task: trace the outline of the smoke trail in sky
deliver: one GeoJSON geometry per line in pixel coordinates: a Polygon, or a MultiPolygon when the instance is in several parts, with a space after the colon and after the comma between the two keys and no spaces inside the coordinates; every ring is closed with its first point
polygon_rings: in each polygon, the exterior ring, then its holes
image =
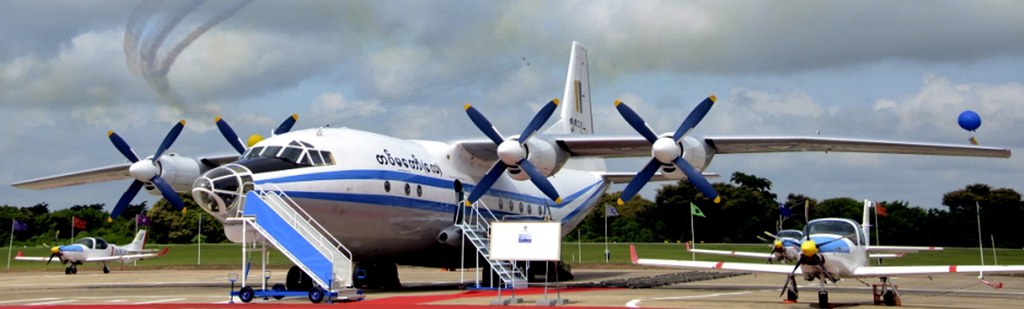
{"type": "Polygon", "coordinates": [[[195,14],[206,1],[200,0],[177,2],[168,2],[156,0],[147,0],[140,3],[127,22],[124,40],[124,50],[128,67],[134,73],[143,77],[150,86],[176,109],[187,113],[190,109],[178,93],[172,88],[167,76],[178,55],[205,32],[233,15],[253,1],[249,0],[235,1],[225,6],[214,9],[213,16],[195,14]],[[183,20],[191,16],[190,21],[198,24],[193,29],[179,29],[183,20]],[[176,43],[168,39],[174,33],[184,33],[183,37],[176,43]],[[174,47],[166,49],[162,59],[159,59],[161,48],[166,45],[174,47]]]}

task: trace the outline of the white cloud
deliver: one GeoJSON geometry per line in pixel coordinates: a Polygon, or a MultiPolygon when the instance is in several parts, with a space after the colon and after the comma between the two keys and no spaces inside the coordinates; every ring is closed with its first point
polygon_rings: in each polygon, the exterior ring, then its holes
{"type": "Polygon", "coordinates": [[[324,93],[313,100],[311,108],[311,113],[315,115],[321,116],[325,114],[341,114],[341,118],[351,118],[372,116],[377,115],[386,111],[386,109],[380,105],[379,101],[355,101],[347,100],[341,93],[324,93]]]}

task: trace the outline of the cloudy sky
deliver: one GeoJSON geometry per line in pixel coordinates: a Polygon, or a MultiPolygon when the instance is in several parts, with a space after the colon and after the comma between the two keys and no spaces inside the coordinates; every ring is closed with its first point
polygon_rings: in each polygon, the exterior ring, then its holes
{"type": "MultiPolygon", "coordinates": [[[[106,137],[107,130],[117,131],[141,155],[151,154],[177,119],[189,122],[171,151],[193,156],[233,152],[213,126],[214,116],[225,117],[240,134],[267,133],[292,112],[301,115],[296,127],[345,126],[409,138],[447,140],[482,137],[461,110],[464,103],[474,103],[503,131],[518,131],[544,102],[561,95],[571,41],[580,41],[589,51],[597,133],[633,134],[611,105],[616,98],[631,104],[657,131],[672,131],[695,104],[712,93],[719,101],[693,135],[812,135],[965,144],[972,134],[957,127],[956,116],[968,108],[982,115],[983,126],[974,135],[985,145],[1020,149],[1024,144],[1024,18],[1024,3],[1016,1],[934,1],[929,3],[878,1],[683,1],[517,1],[513,2],[465,1],[217,1],[212,3],[108,1],[5,1],[0,6],[0,114],[7,118],[0,141],[0,181],[6,183],[125,162],[106,137]]],[[[921,207],[940,207],[942,194],[977,182],[1024,192],[1024,153],[1005,159],[813,153],[718,156],[707,170],[727,176],[736,170],[770,179],[781,199],[793,191],[816,198],[844,197],[907,201],[921,207]]],[[[28,206],[47,201],[53,210],[77,204],[106,203],[110,209],[131,181],[123,181],[43,191],[0,187],[0,204],[28,206]]],[[[647,158],[612,162],[617,171],[639,170],[647,158]]],[[[642,195],[652,199],[655,185],[649,185],[642,195]]],[[[158,199],[142,193],[134,202],[158,199]]]]}

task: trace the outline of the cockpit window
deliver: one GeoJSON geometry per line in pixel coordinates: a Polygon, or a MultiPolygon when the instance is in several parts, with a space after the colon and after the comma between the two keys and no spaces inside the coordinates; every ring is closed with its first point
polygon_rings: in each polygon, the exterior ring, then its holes
{"type": "Polygon", "coordinates": [[[302,141],[292,141],[286,146],[263,146],[250,148],[242,156],[243,159],[261,158],[277,158],[301,166],[313,166],[332,165],[335,163],[329,151],[318,150],[310,143],[302,141]]]}
{"type": "Polygon", "coordinates": [[[778,232],[777,236],[780,238],[789,238],[800,239],[803,237],[803,233],[801,231],[795,230],[782,230],[778,232]]]}
{"type": "Polygon", "coordinates": [[[809,236],[817,234],[831,234],[845,237],[857,243],[861,243],[861,240],[858,234],[858,230],[857,226],[847,221],[835,220],[821,220],[819,221],[813,221],[808,224],[805,230],[805,234],[809,236]]]}
{"type": "Polygon", "coordinates": [[[99,250],[106,249],[108,245],[103,239],[97,238],[95,240],[96,242],[95,249],[99,250]]]}
{"type": "Polygon", "coordinates": [[[86,246],[86,247],[91,249],[94,248],[94,243],[93,239],[89,238],[84,238],[74,242],[77,244],[81,244],[86,246]]]}

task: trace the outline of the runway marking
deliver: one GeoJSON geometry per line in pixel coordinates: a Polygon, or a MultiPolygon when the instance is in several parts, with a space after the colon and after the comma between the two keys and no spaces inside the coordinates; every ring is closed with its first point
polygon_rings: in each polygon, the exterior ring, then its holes
{"type": "Polygon", "coordinates": [[[49,305],[66,303],[73,302],[77,301],[77,299],[64,299],[60,300],[55,300],[47,302],[43,302],[26,304],[26,305],[31,306],[49,305]]]}
{"type": "Polygon", "coordinates": [[[626,303],[625,306],[631,308],[638,308],[639,303],[645,300],[677,300],[686,299],[705,298],[736,295],[748,294],[752,291],[742,291],[744,292],[722,293],[716,293],[700,295],[679,296],[671,297],[647,298],[638,299],[634,299],[626,303]]]}
{"type": "Polygon", "coordinates": [[[164,299],[149,301],[134,303],[137,304],[151,304],[169,302],[175,302],[179,301],[186,300],[186,298],[171,298],[169,299],[164,299]]]}
{"type": "Polygon", "coordinates": [[[8,300],[0,301],[0,304],[7,303],[28,302],[43,301],[52,300],[56,300],[60,298],[36,298],[34,299],[30,299],[12,300],[8,300]]]}

